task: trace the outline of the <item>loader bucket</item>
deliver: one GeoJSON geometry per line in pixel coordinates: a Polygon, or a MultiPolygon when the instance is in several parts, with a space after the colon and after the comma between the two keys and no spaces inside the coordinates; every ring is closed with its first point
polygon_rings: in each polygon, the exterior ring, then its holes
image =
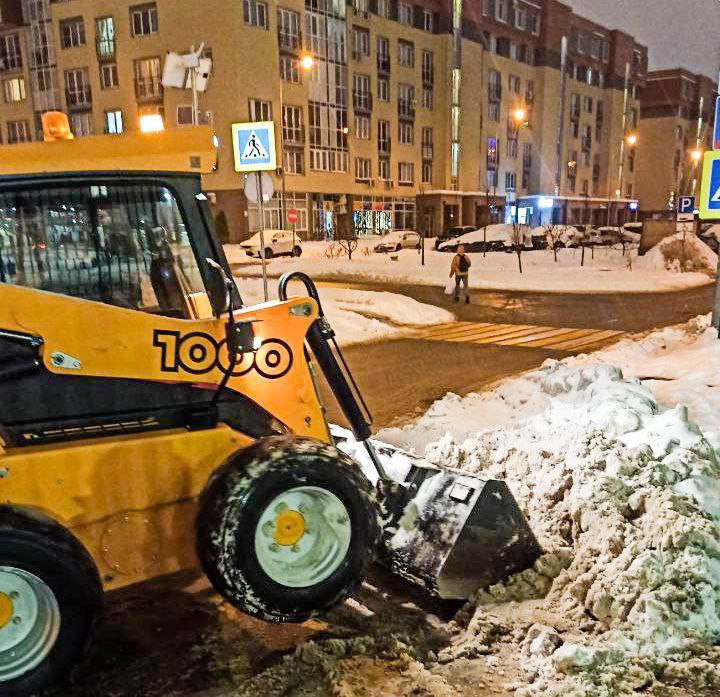
{"type": "Polygon", "coordinates": [[[452,470],[414,466],[409,475],[410,488],[406,490],[408,498],[396,523],[385,529],[385,546],[387,560],[393,571],[444,599],[468,599],[479,589],[506,580],[511,574],[531,567],[542,551],[505,482],[488,480],[452,470]]]}

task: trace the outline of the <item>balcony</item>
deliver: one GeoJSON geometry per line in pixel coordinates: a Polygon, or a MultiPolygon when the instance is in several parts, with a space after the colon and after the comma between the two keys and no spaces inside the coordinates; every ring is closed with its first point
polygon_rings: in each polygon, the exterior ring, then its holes
{"type": "Polygon", "coordinates": [[[391,66],[391,62],[389,56],[380,54],[377,57],[377,70],[379,75],[387,76],[390,74],[391,66]]]}
{"type": "Polygon", "coordinates": [[[116,54],[116,43],[114,38],[106,38],[96,37],[96,53],[99,60],[105,60],[114,59],[116,54]]]}
{"type": "Polygon", "coordinates": [[[415,116],[416,107],[415,106],[415,100],[399,99],[398,102],[398,117],[401,119],[405,119],[414,120],[415,116]]]}
{"type": "Polygon", "coordinates": [[[163,95],[163,89],[160,75],[149,77],[136,77],[134,81],[136,97],[138,101],[152,101],[162,99],[163,95]]]}
{"type": "Polygon", "coordinates": [[[302,45],[302,39],[300,33],[294,33],[279,31],[278,34],[278,42],[280,50],[286,52],[295,53],[299,51],[302,45]]]}
{"type": "Polygon", "coordinates": [[[373,105],[372,95],[368,92],[363,92],[353,91],[353,108],[355,112],[368,113],[372,112],[372,103],[373,105]]]}
{"type": "Polygon", "coordinates": [[[488,86],[488,99],[491,101],[500,101],[502,97],[502,85],[495,83],[490,83],[488,86]]]}
{"type": "Polygon", "coordinates": [[[65,90],[66,103],[69,109],[87,109],[92,107],[92,94],[89,86],[85,86],[65,90]]]}
{"type": "Polygon", "coordinates": [[[21,53],[12,53],[0,54],[0,72],[11,71],[15,71],[21,69],[23,66],[22,57],[21,53]]]}

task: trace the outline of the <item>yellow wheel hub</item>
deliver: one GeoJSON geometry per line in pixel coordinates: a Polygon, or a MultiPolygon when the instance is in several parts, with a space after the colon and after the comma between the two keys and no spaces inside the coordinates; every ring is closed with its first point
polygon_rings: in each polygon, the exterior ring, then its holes
{"type": "Polygon", "coordinates": [[[14,607],[12,601],[9,596],[4,593],[0,592],[0,629],[3,629],[11,620],[14,614],[14,607]]]}
{"type": "Polygon", "coordinates": [[[297,511],[288,509],[278,514],[275,520],[275,530],[273,538],[276,543],[282,546],[293,546],[302,538],[305,532],[305,522],[303,516],[297,511]]]}

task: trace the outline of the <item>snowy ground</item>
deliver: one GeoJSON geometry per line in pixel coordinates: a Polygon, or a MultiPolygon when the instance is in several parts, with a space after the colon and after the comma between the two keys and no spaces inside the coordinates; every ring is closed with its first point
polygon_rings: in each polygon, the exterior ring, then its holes
{"type": "Polygon", "coordinates": [[[685,326],[652,333],[640,341],[626,341],[593,355],[548,362],[540,369],[505,381],[491,392],[460,397],[448,394],[412,425],[380,432],[378,438],[425,455],[429,460],[508,482],[546,552],[535,567],[504,584],[479,593],[458,618],[453,642],[428,669],[451,680],[454,667],[514,660],[521,670],[503,689],[516,695],[611,697],[673,686],[719,693],[720,623],[720,481],[720,342],[704,317],[685,326]]]}
{"type": "MultiPolygon", "coordinates": [[[[638,258],[636,248],[623,254],[622,248],[585,249],[585,265],[581,267],[582,250],[578,249],[561,249],[556,263],[550,250],[526,252],[522,255],[524,274],[519,273],[516,255],[502,252],[470,254],[473,266],[470,276],[471,287],[486,289],[570,292],[645,292],[681,289],[709,282],[709,274],[701,272],[677,273],[679,269],[654,255],[647,258],[638,258]]],[[[293,270],[301,270],[316,278],[351,278],[367,280],[443,285],[447,282],[452,254],[433,251],[434,240],[426,240],[426,265],[422,268],[418,250],[405,250],[392,254],[377,254],[371,251],[374,241],[362,241],[351,262],[345,257],[329,258],[330,250],[337,248],[326,242],[309,242],[303,244],[303,256],[298,259],[284,257],[271,260],[267,269],[273,278],[293,270]]],[[[236,245],[226,245],[225,250],[231,264],[236,264],[235,273],[244,276],[261,275],[261,264],[252,260],[236,245]]],[[[695,237],[688,243],[695,251],[694,258],[707,258],[707,267],[714,269],[717,257],[695,237]]]]}
{"type": "MultiPolygon", "coordinates": [[[[340,288],[322,287],[319,292],[324,311],[337,335],[338,342],[345,345],[380,339],[399,334],[409,329],[454,321],[454,317],[452,313],[432,305],[425,304],[403,295],[389,292],[379,292],[340,288]]],[[[247,304],[263,303],[264,293],[262,280],[254,278],[237,278],[236,281],[243,300],[247,304]]],[[[271,282],[268,287],[269,299],[277,299],[277,283],[271,282]]],[[[298,286],[297,293],[303,292],[302,286],[298,286]]],[[[292,284],[289,289],[291,295],[294,291],[292,284]]]]}

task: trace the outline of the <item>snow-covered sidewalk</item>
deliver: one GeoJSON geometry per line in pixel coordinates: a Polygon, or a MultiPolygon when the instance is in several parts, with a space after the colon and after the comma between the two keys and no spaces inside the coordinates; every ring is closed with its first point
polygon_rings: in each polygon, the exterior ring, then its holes
{"type": "MultiPolygon", "coordinates": [[[[575,293],[644,292],[677,290],[705,284],[710,281],[709,273],[679,273],[673,264],[666,264],[661,254],[655,253],[639,259],[636,248],[624,253],[620,248],[597,247],[594,251],[586,248],[584,266],[580,266],[582,251],[578,249],[559,249],[556,263],[551,250],[529,251],[522,254],[523,274],[519,274],[516,254],[500,252],[469,254],[473,264],[470,276],[470,287],[478,289],[517,290],[575,293]]],[[[303,243],[303,256],[299,258],[277,257],[268,263],[268,273],[275,278],[289,271],[304,271],[314,278],[343,279],[430,285],[443,285],[447,282],[452,254],[434,251],[433,240],[426,240],[426,266],[421,266],[419,251],[407,249],[391,254],[372,253],[372,247],[378,240],[362,240],[351,261],[344,257],[328,257],[331,244],[326,242],[303,243]]],[[[225,250],[231,264],[236,264],[235,273],[240,276],[261,276],[261,267],[257,261],[252,261],[238,245],[226,245],[225,250]]],[[[717,258],[711,250],[695,237],[689,243],[697,260],[709,270],[715,268],[717,258]]]]}
{"type": "MultiPolygon", "coordinates": [[[[455,319],[453,314],[442,308],[419,302],[402,294],[329,287],[323,287],[319,289],[324,312],[337,335],[338,342],[344,345],[359,343],[392,337],[415,328],[450,322],[455,319]]],[[[262,280],[253,278],[235,278],[243,300],[247,304],[256,304],[264,301],[262,280]]],[[[277,299],[277,282],[271,282],[268,287],[270,299],[277,299]]]]}
{"type": "Polygon", "coordinates": [[[430,461],[507,481],[546,552],[535,567],[498,586],[479,593],[458,624],[455,643],[440,655],[435,669],[450,676],[455,661],[491,661],[510,652],[521,667],[521,681],[505,687],[519,695],[616,697],[659,684],[720,689],[720,514],[720,342],[704,317],[684,326],[652,333],[640,341],[626,341],[593,355],[546,362],[542,368],[501,382],[492,392],[465,396],[448,395],[408,427],[381,430],[378,439],[424,454],[430,461]]]}

